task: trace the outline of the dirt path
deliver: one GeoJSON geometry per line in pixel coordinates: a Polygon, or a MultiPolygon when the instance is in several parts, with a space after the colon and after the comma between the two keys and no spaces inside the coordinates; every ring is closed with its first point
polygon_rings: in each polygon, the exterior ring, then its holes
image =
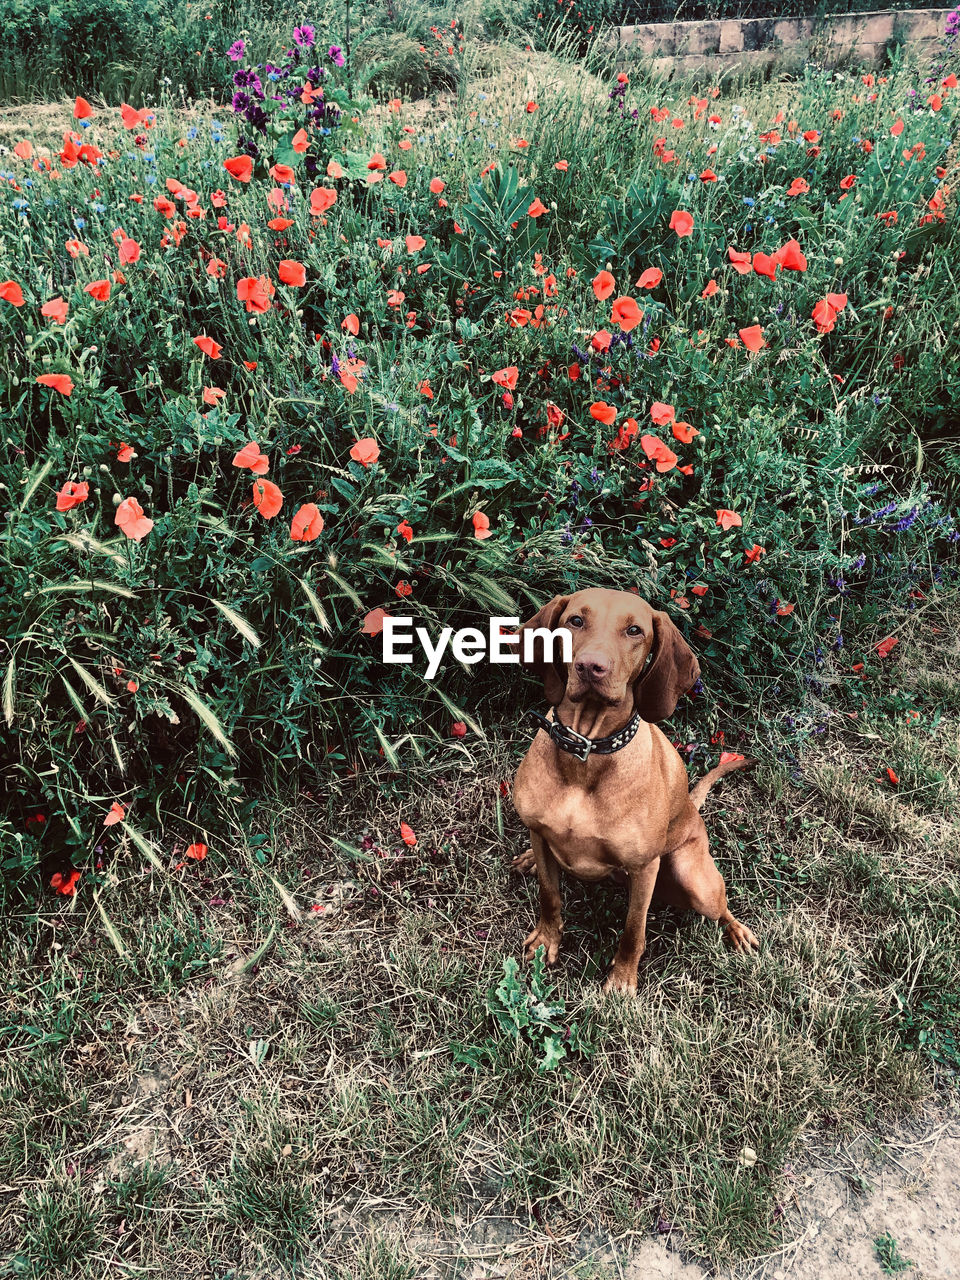
{"type": "MultiPolygon", "coordinates": [[[[914,1265],[899,1272],[908,1280],[954,1280],[960,1276],[960,1123],[942,1116],[928,1134],[887,1144],[882,1163],[858,1159],[854,1153],[841,1153],[832,1166],[810,1172],[796,1188],[796,1202],[790,1217],[789,1243],[779,1254],[719,1274],[718,1280],[860,1280],[878,1280],[897,1271],[881,1267],[874,1242],[883,1235],[893,1238],[900,1256],[914,1265]]],[[[704,1280],[713,1274],[697,1264],[685,1263],[660,1239],[645,1242],[622,1270],[623,1280],[704,1280]]]]}

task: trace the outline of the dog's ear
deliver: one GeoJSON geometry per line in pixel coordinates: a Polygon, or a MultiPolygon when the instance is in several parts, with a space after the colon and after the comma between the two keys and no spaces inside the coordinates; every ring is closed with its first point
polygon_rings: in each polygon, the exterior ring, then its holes
{"type": "Polygon", "coordinates": [[[543,629],[551,632],[556,628],[570,596],[556,596],[519,628],[521,665],[543,679],[545,696],[552,707],[558,705],[563,697],[566,686],[567,674],[558,651],[559,645],[554,645],[554,661],[547,661],[544,637],[534,636],[532,644],[533,659],[529,662],[524,661],[525,633],[543,629]]]}
{"type": "Polygon", "coordinates": [[[634,706],[644,720],[651,723],[662,721],[672,715],[680,696],[691,688],[699,678],[700,670],[698,660],[668,615],[661,611],[653,611],[653,642],[650,659],[634,686],[634,706]]]}

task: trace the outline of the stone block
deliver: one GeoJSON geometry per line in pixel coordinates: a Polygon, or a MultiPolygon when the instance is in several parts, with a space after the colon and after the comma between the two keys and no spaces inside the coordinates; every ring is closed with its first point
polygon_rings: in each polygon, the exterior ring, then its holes
{"type": "Polygon", "coordinates": [[[729,53],[740,53],[744,48],[743,42],[742,23],[738,20],[721,20],[720,25],[720,36],[718,52],[722,54],[729,53]]]}
{"type": "Polygon", "coordinates": [[[698,23],[694,22],[682,24],[685,29],[686,42],[685,46],[687,54],[692,55],[716,54],[720,50],[721,26],[720,21],[705,21],[698,23]]]}

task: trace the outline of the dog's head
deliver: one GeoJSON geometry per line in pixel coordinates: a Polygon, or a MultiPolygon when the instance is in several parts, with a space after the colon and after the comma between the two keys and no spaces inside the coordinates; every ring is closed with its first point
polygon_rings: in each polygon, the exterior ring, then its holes
{"type": "Polygon", "coordinates": [[[564,664],[559,641],[553,647],[552,657],[546,636],[533,635],[533,662],[523,664],[543,678],[546,697],[554,707],[566,696],[574,705],[589,698],[614,707],[632,698],[634,707],[647,722],[657,722],[672,715],[679,697],[696,683],[700,673],[697,659],[668,615],[632,593],[596,588],[553,598],[520,628],[522,661],[525,632],[565,630],[571,634],[572,661],[564,664]]]}

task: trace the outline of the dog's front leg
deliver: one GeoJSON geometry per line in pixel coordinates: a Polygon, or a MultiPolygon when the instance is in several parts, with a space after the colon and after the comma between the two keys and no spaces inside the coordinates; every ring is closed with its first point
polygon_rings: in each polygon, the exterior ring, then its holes
{"type": "Polygon", "coordinates": [[[537,834],[530,831],[531,846],[535,861],[539,884],[540,908],[540,917],[535,928],[524,941],[525,959],[531,961],[540,945],[545,948],[547,964],[554,964],[557,958],[563,929],[560,889],[560,868],[547,843],[537,834]]]}
{"type": "Polygon", "coordinates": [[[603,988],[604,993],[619,992],[635,995],[637,988],[637,974],[639,961],[645,949],[645,933],[647,916],[659,868],[659,858],[655,858],[637,871],[629,873],[629,896],[627,916],[624,931],[608,977],[603,988]]]}

